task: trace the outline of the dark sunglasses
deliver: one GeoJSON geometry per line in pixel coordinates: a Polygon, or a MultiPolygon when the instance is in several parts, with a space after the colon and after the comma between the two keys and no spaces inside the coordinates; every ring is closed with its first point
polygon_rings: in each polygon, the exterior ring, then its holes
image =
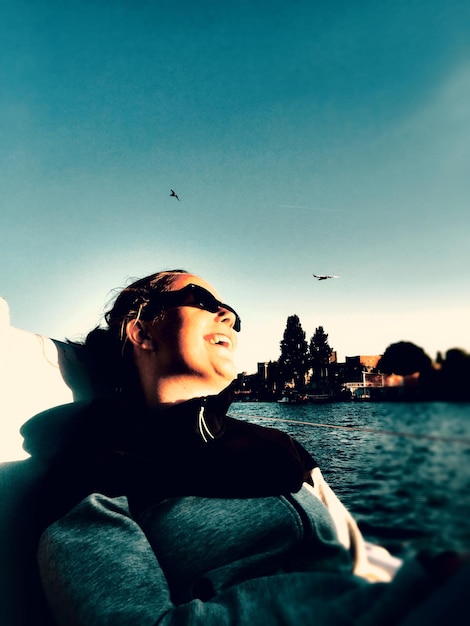
{"type": "Polygon", "coordinates": [[[182,306],[191,306],[215,313],[222,309],[229,311],[235,315],[235,320],[233,328],[236,332],[240,332],[241,326],[241,319],[232,307],[217,300],[209,291],[202,287],[194,284],[189,284],[179,290],[164,292],[158,294],[155,304],[152,301],[146,309],[146,316],[157,311],[171,307],[182,306]]]}

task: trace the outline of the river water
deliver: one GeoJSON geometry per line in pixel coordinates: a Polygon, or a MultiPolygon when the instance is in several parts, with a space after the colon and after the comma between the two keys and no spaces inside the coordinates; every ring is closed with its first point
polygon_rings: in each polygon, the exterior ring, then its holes
{"type": "Polygon", "coordinates": [[[366,539],[384,545],[396,556],[407,557],[422,549],[444,549],[470,550],[470,403],[375,403],[285,404],[257,402],[233,403],[228,414],[234,417],[283,430],[296,438],[316,459],[326,480],[355,517],[366,539]]]}

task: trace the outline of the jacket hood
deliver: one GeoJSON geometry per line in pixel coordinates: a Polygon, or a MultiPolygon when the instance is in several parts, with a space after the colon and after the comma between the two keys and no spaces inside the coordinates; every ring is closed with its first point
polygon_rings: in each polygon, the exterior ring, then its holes
{"type": "Polygon", "coordinates": [[[46,461],[55,457],[73,443],[79,444],[80,440],[89,441],[104,432],[108,433],[113,430],[121,431],[130,420],[136,429],[140,422],[147,422],[154,417],[168,415],[167,424],[173,424],[175,430],[182,427],[178,416],[188,416],[193,424],[199,425],[197,418],[203,406],[207,424],[215,436],[222,430],[224,417],[233,399],[233,394],[227,388],[217,395],[194,398],[162,409],[148,409],[142,406],[132,406],[118,397],[111,399],[100,398],[89,401],[76,402],[55,407],[42,412],[29,419],[21,428],[20,432],[24,439],[23,449],[35,459],[46,461]],[[132,419],[128,420],[131,413],[132,419]]]}

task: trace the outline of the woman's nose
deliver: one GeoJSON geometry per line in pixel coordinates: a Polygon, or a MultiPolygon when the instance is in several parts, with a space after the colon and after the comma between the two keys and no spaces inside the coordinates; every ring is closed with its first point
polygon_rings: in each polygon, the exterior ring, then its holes
{"type": "Polygon", "coordinates": [[[218,316],[220,322],[229,324],[230,328],[233,328],[235,324],[236,318],[235,314],[229,310],[222,306],[219,306],[219,311],[218,309],[217,318],[218,316]]]}

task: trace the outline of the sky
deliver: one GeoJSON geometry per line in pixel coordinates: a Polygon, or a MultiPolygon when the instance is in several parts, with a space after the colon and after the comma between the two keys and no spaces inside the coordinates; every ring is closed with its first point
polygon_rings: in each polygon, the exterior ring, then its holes
{"type": "Polygon", "coordinates": [[[453,0],[368,0],[355,2],[335,0],[148,1],[144,0],[4,0],[0,24],[1,82],[1,129],[0,294],[8,301],[12,326],[58,339],[78,339],[99,322],[113,294],[132,280],[163,269],[184,268],[207,279],[242,318],[237,359],[238,371],[254,372],[258,361],[277,360],[288,316],[298,315],[308,341],[320,325],[341,362],[347,356],[382,354],[391,343],[411,340],[432,358],[456,346],[470,353],[470,2],[453,0]],[[313,274],[339,274],[337,279],[317,281],[313,274]],[[169,195],[174,188],[181,201],[169,195]]]}

